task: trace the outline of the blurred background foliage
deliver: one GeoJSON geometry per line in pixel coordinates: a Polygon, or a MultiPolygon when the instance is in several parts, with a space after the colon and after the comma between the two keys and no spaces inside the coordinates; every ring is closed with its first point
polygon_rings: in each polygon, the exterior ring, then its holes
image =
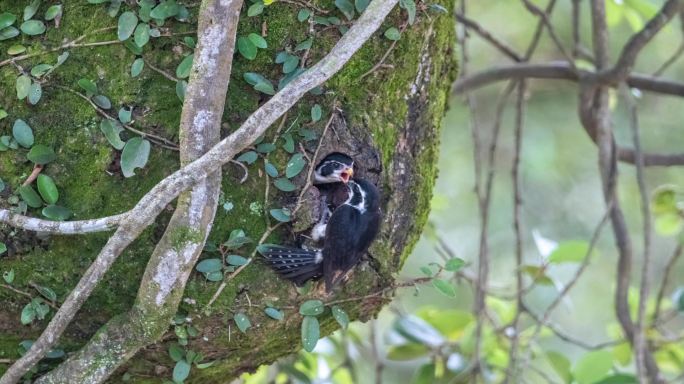
{"type": "MultiPolygon", "coordinates": [[[[468,383],[476,321],[472,312],[474,292],[469,281],[476,275],[480,222],[475,186],[471,115],[461,96],[454,96],[443,126],[440,169],[428,228],[401,273],[400,282],[439,275],[440,281],[398,289],[395,297],[374,322],[354,324],[319,342],[313,353],[302,352],[239,379],[244,383],[468,383]],[[443,270],[449,259],[451,271],[443,270]]],[[[590,239],[605,212],[597,166],[597,150],[577,119],[577,84],[554,80],[532,80],[528,84],[521,166],[523,239],[526,307],[540,316],[572,277],[586,255],[590,239]]],[[[533,341],[536,324],[528,315],[520,318],[520,357],[525,365],[519,380],[526,383],[636,383],[634,359],[616,320],[613,307],[617,256],[610,228],[603,230],[587,270],[550,316],[549,327],[541,327],[533,341]]],[[[511,168],[514,146],[514,110],[512,100],[505,110],[497,154],[489,231],[491,268],[486,321],[483,329],[484,381],[501,382],[510,361],[510,324],[515,314],[515,241],[511,168]]],[[[651,319],[666,266],[682,240],[682,213],[684,174],[680,168],[648,168],[645,180],[652,196],[656,234],[653,247],[653,283],[646,318],[651,319]]],[[[663,290],[661,322],[651,336],[656,346],[655,358],[663,374],[672,382],[684,382],[684,300],[680,294],[684,283],[684,263],[674,264],[669,284],[663,290]]],[[[639,108],[643,147],[649,151],[673,152],[683,147],[681,99],[632,91],[639,108]]],[[[526,11],[520,0],[479,0],[468,2],[468,16],[522,52],[532,37],[538,18],[526,11]]],[[[612,58],[616,57],[624,43],[655,14],[664,1],[648,0],[606,0],[612,58]]],[[[638,277],[643,235],[635,170],[632,165],[620,165],[619,193],[632,232],[636,257],[630,303],[635,317],[638,300],[638,277]]],[[[677,19],[660,32],[639,57],[635,72],[653,74],[676,50],[682,40],[681,23],[677,19]]],[[[490,141],[496,102],[504,83],[473,92],[478,108],[475,115],[483,142],[490,141]]],[[[474,34],[470,42],[470,73],[509,62],[474,34]]],[[[617,142],[631,144],[628,108],[615,90],[611,103],[617,142]]],[[[571,0],[560,0],[550,20],[564,43],[571,45],[571,0]]],[[[532,62],[546,62],[561,59],[546,32],[532,62]]],[[[582,1],[581,37],[586,46],[591,46],[588,1],[582,1]]],[[[662,76],[674,79],[684,79],[684,61],[677,61],[662,76]]],[[[590,62],[577,61],[578,67],[591,68],[590,62]]],[[[547,0],[532,1],[543,9],[547,0]]]]}

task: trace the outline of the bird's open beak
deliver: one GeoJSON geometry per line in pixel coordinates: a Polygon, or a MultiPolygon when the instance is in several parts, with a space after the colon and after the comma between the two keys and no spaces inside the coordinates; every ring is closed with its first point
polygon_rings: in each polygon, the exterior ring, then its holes
{"type": "Polygon", "coordinates": [[[340,176],[341,176],[343,182],[346,183],[353,177],[353,169],[351,168],[347,168],[342,172],[340,176]]]}

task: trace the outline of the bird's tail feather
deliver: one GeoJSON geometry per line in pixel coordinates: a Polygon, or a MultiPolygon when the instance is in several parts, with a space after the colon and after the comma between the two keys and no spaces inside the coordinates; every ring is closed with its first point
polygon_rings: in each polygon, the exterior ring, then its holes
{"type": "Polygon", "coordinates": [[[264,258],[267,264],[283,277],[294,282],[298,285],[304,284],[306,281],[317,278],[322,277],[322,265],[321,261],[320,250],[312,250],[268,244],[264,244],[258,247],[258,251],[264,258]]]}

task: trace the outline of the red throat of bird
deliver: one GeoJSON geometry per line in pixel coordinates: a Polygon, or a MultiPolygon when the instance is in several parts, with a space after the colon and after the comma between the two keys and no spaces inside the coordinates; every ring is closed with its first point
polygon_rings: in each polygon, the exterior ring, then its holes
{"type": "Polygon", "coordinates": [[[349,182],[349,181],[353,176],[353,169],[351,168],[347,168],[342,172],[340,176],[345,184],[349,182]]]}

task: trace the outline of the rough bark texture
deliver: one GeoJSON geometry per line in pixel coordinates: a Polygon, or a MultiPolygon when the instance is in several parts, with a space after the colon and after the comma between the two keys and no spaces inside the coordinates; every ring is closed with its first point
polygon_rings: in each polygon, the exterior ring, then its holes
{"type": "MultiPolygon", "coordinates": [[[[391,44],[379,32],[325,88],[335,95],[311,96],[290,112],[286,127],[298,116],[307,116],[313,103],[321,104],[328,113],[335,97],[343,110],[325,139],[321,154],[337,149],[352,151],[367,178],[378,182],[384,198],[385,221],[381,235],[372,248],[367,262],[358,267],[339,298],[361,296],[389,284],[416,242],[427,216],[436,170],[438,131],[454,72],[452,47],[454,43],[453,20],[447,15],[430,14],[408,28],[387,61],[394,69],[383,68],[360,81],[359,77],[375,65],[391,44]]],[[[59,158],[44,170],[56,180],[61,192],[60,203],[72,209],[79,220],[126,211],[161,178],[178,167],[177,154],[154,146],[150,163],[132,179],[105,173],[117,156],[99,131],[99,118],[88,104],[68,93],[47,86],[41,104],[30,108],[16,100],[13,90],[17,69],[0,67],[1,89],[0,103],[12,116],[0,122],[0,132],[7,135],[15,118],[23,118],[33,127],[37,142],[54,146],[59,158]]],[[[193,370],[190,382],[221,382],[300,348],[299,339],[300,315],[289,309],[283,322],[272,321],[258,307],[247,310],[254,327],[244,334],[229,330],[231,311],[247,303],[246,292],[252,303],[270,302],[277,306],[296,306],[310,295],[301,297],[291,285],[278,279],[260,263],[253,263],[233,280],[207,313],[202,311],[219,284],[207,282],[201,275],[191,276],[184,295],[197,303],[181,305],[181,312],[190,316],[202,335],[190,339],[190,348],[218,362],[208,370],[193,370]]],[[[172,139],[178,132],[181,104],[175,96],[175,84],[147,68],[140,77],[132,80],[128,71],[134,56],[120,44],[72,50],[69,60],[54,73],[49,81],[76,89],[76,82],[83,77],[93,79],[116,106],[136,105],[136,119],[158,134],[172,139]]],[[[44,237],[0,227],[0,240],[6,242],[11,250],[0,257],[0,271],[15,269],[15,286],[27,289],[29,281],[53,288],[61,299],[68,293],[107,238],[107,234],[94,234],[76,238],[44,237]]],[[[133,314],[136,293],[145,267],[156,244],[170,239],[161,236],[169,215],[145,232],[119,260],[69,328],[60,346],[68,351],[76,351],[110,318],[126,313],[133,314]]],[[[241,19],[238,36],[261,30],[264,20],[267,25],[269,47],[252,62],[236,57],[225,111],[222,137],[236,127],[264,100],[242,78],[243,72],[257,72],[276,80],[281,68],[272,62],[276,53],[307,38],[308,24],[296,22],[297,6],[277,3],[268,7],[263,17],[241,19]]],[[[223,200],[233,202],[233,210],[218,212],[209,240],[224,242],[231,230],[241,228],[252,238],[259,238],[266,228],[263,213],[264,180],[256,164],[250,167],[248,182],[238,185],[242,170],[233,166],[225,167],[222,188],[223,200]]],[[[116,25],[101,6],[66,3],[61,29],[50,28],[45,39],[26,39],[25,45],[50,47],[103,26],[116,25]]],[[[26,299],[0,287],[0,358],[15,358],[18,342],[37,337],[46,322],[22,327],[18,318],[26,299]]],[[[139,376],[156,373],[169,378],[173,365],[164,342],[139,352],[119,373],[130,372],[138,383],[146,380],[139,376]]],[[[172,73],[179,60],[180,37],[157,39],[144,58],[172,73]]],[[[0,176],[9,186],[17,187],[30,169],[23,152],[0,152],[0,176]]],[[[373,316],[386,300],[352,301],[342,305],[352,318],[367,319],[373,316]]],[[[316,39],[310,57],[315,63],[340,39],[336,30],[329,30],[316,39]]],[[[0,0],[0,10],[21,14],[22,7],[10,1],[0,0]]],[[[397,7],[380,32],[405,19],[397,7]]],[[[292,198],[271,188],[270,200],[286,205],[292,198]]],[[[284,226],[268,241],[287,242],[291,233],[284,226]]],[[[324,334],[337,328],[329,314],[320,319],[324,334]]],[[[127,330],[125,316],[110,323],[125,332],[138,332],[136,325],[127,330]]],[[[26,66],[55,61],[56,54],[21,63],[26,66]]],[[[271,160],[282,170],[288,156],[271,156],[271,160]]],[[[332,10],[332,1],[316,1],[319,6],[332,10]]],[[[94,40],[110,40],[115,35],[104,33],[94,40]]],[[[438,1],[451,11],[453,0],[438,1]]],[[[0,52],[6,52],[9,44],[0,41],[0,52]]],[[[323,121],[310,128],[321,133],[323,121]]]]}

